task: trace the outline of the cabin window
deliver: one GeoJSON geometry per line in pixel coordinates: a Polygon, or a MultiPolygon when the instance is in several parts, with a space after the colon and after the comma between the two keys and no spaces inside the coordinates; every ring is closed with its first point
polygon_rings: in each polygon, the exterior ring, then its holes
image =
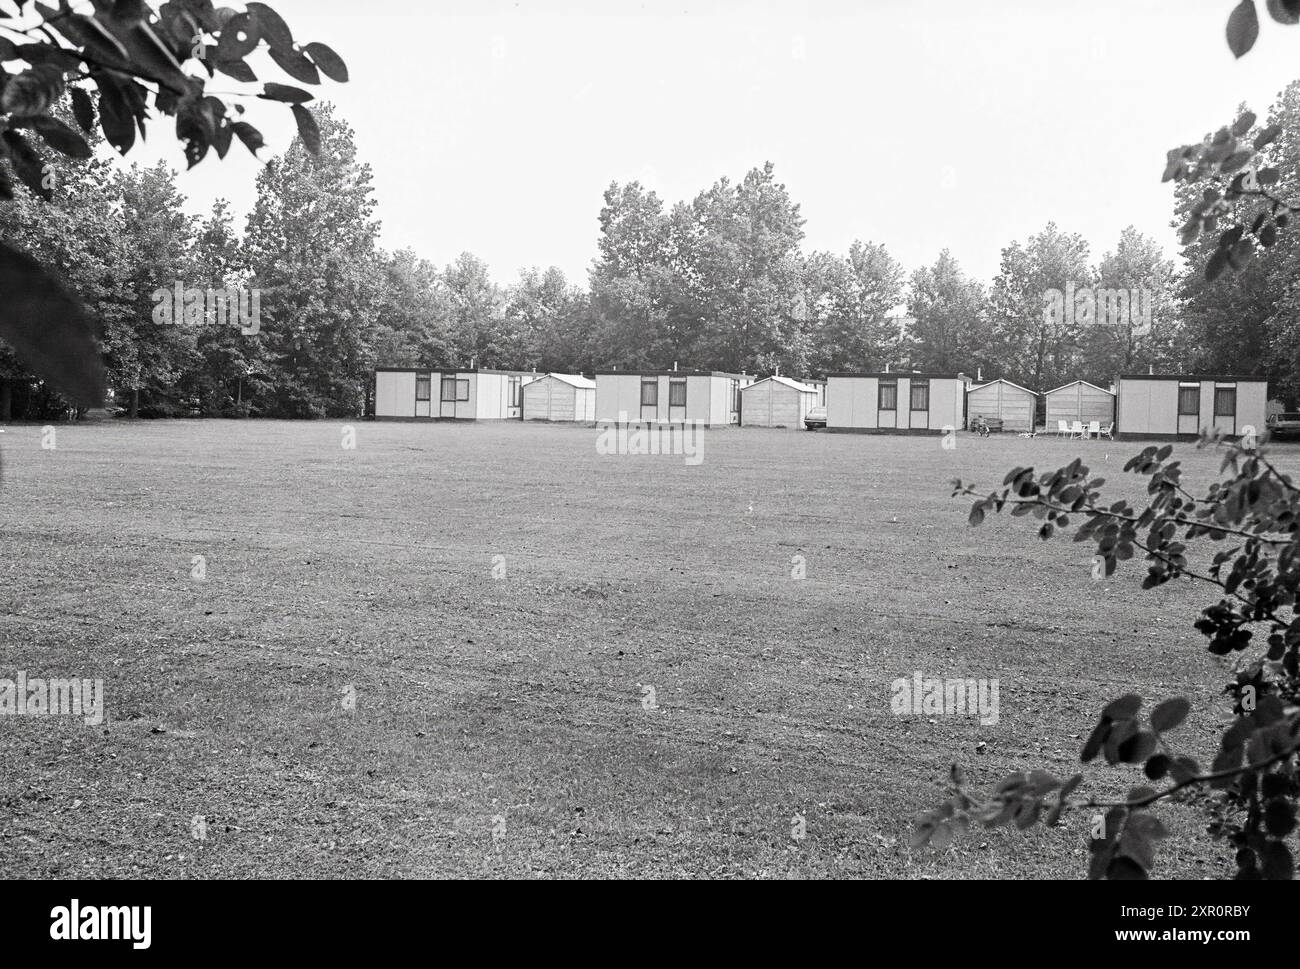
{"type": "Polygon", "coordinates": [[[1200,387],[1198,383],[1191,385],[1180,385],[1179,392],[1179,403],[1178,412],[1179,416],[1198,416],[1200,409],[1200,387]]]}
{"type": "Polygon", "coordinates": [[[888,381],[880,381],[878,389],[878,409],[884,411],[893,411],[897,409],[897,383],[895,379],[888,381]]]}
{"type": "Polygon", "coordinates": [[[456,400],[459,402],[467,402],[470,398],[470,381],[467,379],[461,379],[456,381],[456,400]]]}
{"type": "Polygon", "coordinates": [[[641,407],[658,407],[658,380],[654,378],[642,379],[641,386],[641,407]]]}
{"type": "Polygon", "coordinates": [[[509,407],[516,408],[521,406],[521,396],[522,378],[518,377],[508,377],[509,407]]]}
{"type": "Polygon", "coordinates": [[[441,383],[441,402],[455,402],[457,399],[457,380],[453,377],[443,377],[441,383]]]}
{"type": "Polygon", "coordinates": [[[427,375],[417,376],[416,385],[416,400],[419,402],[429,402],[431,399],[431,377],[427,375]]]}
{"type": "Polygon", "coordinates": [[[913,379],[910,386],[910,410],[915,411],[929,411],[929,404],[930,385],[928,380],[917,380],[913,379]]]}
{"type": "Polygon", "coordinates": [[[1215,400],[1214,413],[1216,417],[1236,417],[1236,400],[1237,392],[1235,387],[1216,387],[1215,392],[1215,400]]]}
{"type": "Polygon", "coordinates": [[[687,383],[685,379],[672,379],[669,386],[670,392],[670,396],[669,403],[670,407],[685,407],[687,399],[687,383]]]}

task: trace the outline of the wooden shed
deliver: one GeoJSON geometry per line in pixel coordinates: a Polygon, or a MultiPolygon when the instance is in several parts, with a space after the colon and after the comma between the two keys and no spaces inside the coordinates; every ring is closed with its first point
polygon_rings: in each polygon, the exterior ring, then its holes
{"type": "Polygon", "coordinates": [[[810,409],[818,405],[818,389],[811,385],[802,383],[783,376],[771,376],[757,381],[741,389],[741,422],[743,426],[801,428],[804,418],[810,409]]]}
{"type": "Polygon", "coordinates": [[[1118,379],[1117,435],[1124,439],[1195,439],[1203,430],[1212,429],[1228,436],[1241,436],[1251,429],[1262,435],[1267,421],[1268,384],[1264,378],[1247,376],[1163,375],[1123,375],[1118,379]]]}
{"type": "Polygon", "coordinates": [[[1064,421],[1071,426],[1077,421],[1086,427],[1090,422],[1098,422],[1104,429],[1115,421],[1116,394],[1081,379],[1044,393],[1046,427],[1049,432],[1058,426],[1058,421],[1064,421]]]}
{"type": "Polygon", "coordinates": [[[887,373],[833,373],[828,375],[826,392],[827,430],[832,432],[937,434],[963,427],[967,380],[961,374],[935,374],[899,372],[887,373]]]}
{"type": "Polygon", "coordinates": [[[1004,430],[1017,432],[1034,431],[1036,420],[1037,393],[1005,379],[1001,379],[971,387],[967,394],[967,421],[972,422],[980,417],[1001,419],[1004,430]]]}
{"type": "Polygon", "coordinates": [[[519,420],[522,414],[522,388],[540,376],[536,373],[480,369],[465,370],[410,368],[378,368],[375,372],[375,419],[403,420],[519,420]]]}
{"type": "Polygon", "coordinates": [[[754,382],[753,376],[713,371],[603,371],[596,374],[596,422],[601,423],[634,424],[678,424],[693,422],[706,427],[723,427],[740,423],[741,389],[754,382]]]}
{"type": "Polygon", "coordinates": [[[591,423],[595,421],[595,402],[596,386],[595,381],[579,375],[549,373],[525,385],[523,391],[522,415],[524,420],[591,423]]]}

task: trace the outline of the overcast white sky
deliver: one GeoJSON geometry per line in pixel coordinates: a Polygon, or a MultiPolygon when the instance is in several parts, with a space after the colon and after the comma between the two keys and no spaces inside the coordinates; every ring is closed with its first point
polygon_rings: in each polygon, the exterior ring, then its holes
{"type": "MultiPolygon", "coordinates": [[[[423,3],[387,0],[272,0],[301,41],[328,42],[348,61],[353,81],[321,86],[356,130],[361,157],[373,167],[385,247],[409,246],[441,265],[468,249],[488,261],[498,281],[512,281],[520,267],[556,265],[582,283],[594,254],[602,192],[611,180],[639,179],[670,202],[693,196],[723,174],[737,178],[770,159],[806,217],[806,248],[844,252],[855,238],[883,242],[910,272],[948,246],[969,272],[986,282],[996,273],[1001,247],[1054,221],[1090,240],[1094,262],[1130,222],[1175,250],[1170,221],[1172,189],[1159,181],[1166,151],[1230,120],[1242,100],[1260,114],[1300,69],[1300,27],[1285,28],[1265,18],[1256,50],[1235,62],[1224,42],[1224,24],[1236,0],[1099,0],[1085,4],[1020,0],[809,0],[802,2],[568,0],[457,0],[423,3]]],[[[180,182],[197,211],[224,195],[243,217],[254,197],[255,162],[237,145],[224,163],[212,156],[180,182]]],[[[250,116],[278,152],[293,132],[287,109],[255,101],[250,116]]],[[[179,144],[160,129],[132,160],[172,159],[183,170],[179,144]]]]}

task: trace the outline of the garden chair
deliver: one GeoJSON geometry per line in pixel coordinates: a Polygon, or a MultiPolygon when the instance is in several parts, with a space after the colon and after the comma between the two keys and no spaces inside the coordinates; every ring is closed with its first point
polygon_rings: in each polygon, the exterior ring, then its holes
{"type": "Polygon", "coordinates": [[[1113,435],[1115,424],[1112,420],[1105,428],[1101,428],[1098,437],[1104,436],[1113,441],[1113,435]]]}
{"type": "Polygon", "coordinates": [[[1068,423],[1062,419],[1058,419],[1057,424],[1057,438],[1064,436],[1068,437],[1070,433],[1070,429],[1068,423]]]}
{"type": "Polygon", "coordinates": [[[1087,435],[1088,439],[1091,439],[1095,436],[1099,441],[1101,436],[1101,427],[1099,421],[1093,421],[1088,424],[1087,435]]]}
{"type": "Polygon", "coordinates": [[[1070,439],[1082,439],[1085,435],[1084,425],[1079,421],[1074,421],[1070,430],[1070,439]]]}

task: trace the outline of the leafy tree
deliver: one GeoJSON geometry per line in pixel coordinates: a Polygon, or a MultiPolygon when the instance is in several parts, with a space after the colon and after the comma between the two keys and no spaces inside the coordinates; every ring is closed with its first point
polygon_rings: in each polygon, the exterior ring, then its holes
{"type": "Polygon", "coordinates": [[[156,292],[188,289],[194,286],[193,257],[195,226],[183,208],[184,199],[176,186],[174,171],[161,162],[150,170],[135,166],[114,176],[109,190],[121,206],[119,240],[122,251],[115,279],[123,287],[121,312],[105,320],[104,349],[111,385],[130,392],[129,415],[139,416],[142,393],[163,414],[176,413],[173,390],[182,373],[195,362],[197,330],[181,321],[161,324],[155,320],[156,292]]]}
{"type": "Polygon", "coordinates": [[[913,368],[925,372],[953,373],[973,370],[977,365],[990,366],[987,297],[983,286],[963,273],[956,259],[945,248],[932,266],[915,270],[909,280],[907,311],[913,321],[908,352],[913,368]]]}
{"type": "MultiPolygon", "coordinates": [[[[39,154],[50,197],[46,203],[20,183],[12,186],[10,202],[0,205],[0,244],[23,258],[36,260],[30,270],[40,272],[40,266],[59,266],[71,300],[59,303],[61,313],[84,314],[86,326],[102,326],[103,319],[118,319],[123,312],[125,287],[120,280],[123,260],[121,208],[114,197],[112,164],[102,159],[79,159],[66,156],[38,144],[33,150],[39,154]],[[97,307],[94,318],[81,308],[86,305],[97,307]]],[[[37,365],[29,350],[26,366],[9,347],[0,341],[0,420],[9,420],[15,413],[30,418],[51,418],[68,411],[68,401],[28,367],[37,365]]],[[[48,368],[57,367],[59,344],[35,329],[28,345],[52,356],[48,368]]],[[[0,288],[7,298],[23,292],[22,283],[10,286],[7,276],[0,288]]],[[[70,112],[61,105],[52,110],[61,117],[70,112]]],[[[81,379],[96,380],[88,368],[81,379]]],[[[14,259],[0,252],[0,264],[14,259]]],[[[41,317],[28,315],[23,318],[33,323],[41,317]]],[[[32,294],[18,299],[40,299],[32,294]]]]}
{"type": "Polygon", "coordinates": [[[855,240],[846,258],[828,253],[814,253],[804,264],[805,317],[803,327],[808,347],[808,370],[815,373],[858,370],[882,370],[888,365],[897,366],[902,363],[901,333],[893,315],[904,299],[904,271],[883,245],[855,240]]]}
{"type": "MultiPolygon", "coordinates": [[[[98,124],[110,144],[125,156],[156,114],[173,117],[190,167],[201,162],[213,148],[223,158],[236,138],[254,153],[262,147],[262,136],[244,117],[242,98],[208,95],[207,84],[217,73],[250,86],[259,81],[244,59],[264,43],[274,63],[298,83],[316,85],[323,75],[335,81],[347,81],[347,67],[334,51],[322,43],[299,44],[282,18],[267,4],[250,2],[244,12],[214,6],[210,0],[171,0],[160,5],[137,0],[93,0],[91,12],[75,11],[67,0],[57,8],[27,0],[0,0],[0,202],[13,198],[16,180],[47,201],[54,192],[37,141],[71,158],[88,159],[93,152],[86,135],[98,124]],[[76,126],[50,110],[69,91],[76,126]]],[[[93,321],[60,274],[13,247],[0,243],[0,282],[7,298],[0,306],[0,335],[21,357],[78,403],[89,407],[102,399],[104,386],[93,321]],[[40,329],[32,321],[47,321],[40,329]]],[[[304,143],[313,151],[321,140],[316,121],[305,105],[313,96],[299,87],[266,81],[247,95],[290,105],[304,143]]]]}
{"type": "MultiPolygon", "coordinates": [[[[182,393],[196,400],[204,416],[244,417],[253,412],[252,401],[267,395],[271,389],[270,374],[265,361],[260,333],[244,333],[243,321],[229,317],[223,320],[209,320],[196,333],[196,360],[182,378],[182,393]]],[[[193,250],[193,285],[206,291],[249,291],[249,276],[242,241],[235,229],[229,203],[219,198],[198,231],[193,250]]],[[[245,306],[252,308],[251,293],[245,306]]]]}
{"type": "Polygon", "coordinates": [[[688,353],[688,336],[679,330],[681,289],[674,263],[675,247],[670,220],[658,196],[635,181],[626,185],[611,184],[605,191],[601,213],[598,255],[590,275],[591,309],[600,352],[599,365],[634,369],[667,367],[688,353]]]}
{"type": "Polygon", "coordinates": [[[1050,222],[1043,231],[1030,237],[1024,246],[1015,242],[1003,249],[999,274],[994,280],[990,301],[993,350],[1004,372],[988,375],[1005,377],[1034,390],[1043,390],[1066,382],[1074,372],[1083,328],[1090,323],[1080,317],[1055,319],[1048,311],[1048,298],[1053,291],[1068,299],[1068,292],[1093,285],[1092,273],[1088,265],[1088,245],[1081,236],[1064,232],[1050,222]]]}
{"type": "Polygon", "coordinates": [[[320,140],[317,152],[309,152],[300,139],[257,176],[258,198],[248,220],[244,241],[251,286],[261,291],[261,339],[270,372],[271,400],[263,402],[263,411],[286,417],[346,416],[361,412],[369,382],[367,341],[379,313],[383,292],[370,166],[357,162],[354,131],[327,104],[318,109],[320,140]]]}
{"type": "Polygon", "coordinates": [[[800,255],[804,220],[784,185],[776,181],[772,163],[751,170],[737,186],[723,178],[689,204],[676,205],[671,220],[677,278],[684,295],[680,305],[691,358],[711,368],[732,371],[766,369],[779,360],[790,335],[797,327],[795,319],[801,298],[800,255]]]}
{"type": "Polygon", "coordinates": [[[449,292],[437,268],[429,261],[419,258],[413,250],[404,249],[384,257],[383,289],[378,317],[369,342],[370,354],[368,368],[381,365],[396,366],[436,365],[446,358],[450,339],[451,302],[449,292]]]}
{"type": "Polygon", "coordinates": [[[506,336],[503,312],[503,298],[500,288],[492,280],[486,263],[471,253],[464,253],[443,272],[443,281],[448,293],[451,323],[449,349],[452,362],[459,366],[504,367],[511,362],[509,358],[512,349],[506,336]]]}
{"type": "MultiPolygon", "coordinates": [[[[1097,307],[1092,324],[1080,332],[1080,374],[1101,387],[1118,374],[1141,372],[1152,366],[1158,371],[1172,367],[1182,369],[1191,363],[1180,325],[1180,302],[1175,289],[1176,273],[1173,263],[1165,257],[1160,244],[1129,226],[1123,230],[1116,248],[1104,255],[1093,274],[1097,307]]],[[[1243,372],[1229,367],[1221,372],[1243,372]]]]}
{"type": "Polygon", "coordinates": [[[513,348],[509,356],[516,366],[547,372],[571,372],[592,368],[591,319],[587,294],[569,284],[561,270],[552,266],[544,272],[534,269],[523,270],[519,280],[506,294],[504,312],[506,328],[513,348]]]}

